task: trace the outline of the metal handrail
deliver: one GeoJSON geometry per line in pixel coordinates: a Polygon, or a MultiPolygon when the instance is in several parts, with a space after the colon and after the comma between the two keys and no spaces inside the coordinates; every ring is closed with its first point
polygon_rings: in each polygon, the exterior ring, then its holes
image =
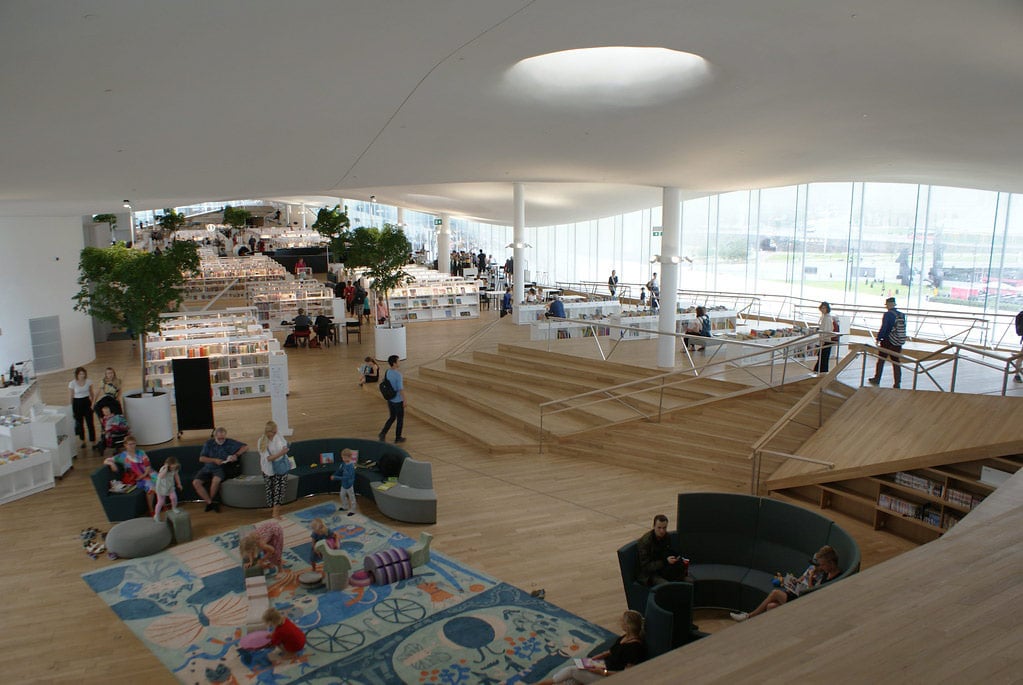
{"type": "MultiPolygon", "coordinates": [[[[958,343],[948,343],[918,358],[901,355],[898,361],[891,359],[889,351],[887,360],[897,363],[913,376],[913,390],[917,389],[918,378],[923,375],[930,378],[936,389],[942,392],[954,392],[961,362],[970,362],[1002,373],[1001,395],[1005,397],[1009,374],[1014,370],[1019,371],[1023,366],[1023,351],[1005,355],[984,348],[958,343]],[[949,389],[944,389],[931,373],[934,369],[949,363],[953,364],[949,389]],[[987,359],[997,360],[1001,365],[983,361],[987,359]],[[977,355],[979,359],[966,356],[962,353],[977,355]]],[[[756,495],[759,490],[763,455],[768,454],[786,459],[819,463],[829,469],[834,468],[834,464],[775,450],[769,450],[765,447],[780,434],[782,430],[809,406],[822,395],[825,389],[838,380],[839,374],[860,359],[864,362],[860,383],[862,387],[867,357],[878,357],[880,349],[872,345],[857,343],[850,346],[850,353],[838,362],[833,369],[816,384],[757,440],[752,444],[750,453],[751,467],[750,492],[756,495]]],[[[821,402],[817,428],[823,425],[823,404],[821,402]]]]}
{"type": "MultiPolygon", "coordinates": [[[[620,402],[624,399],[653,390],[659,391],[657,414],[647,414],[636,410],[643,418],[660,420],[663,413],[663,395],[665,389],[678,387],[696,380],[713,368],[724,368],[727,364],[741,368],[742,360],[751,360],[769,353],[774,358],[779,352],[783,353],[784,366],[780,382],[774,383],[773,362],[771,378],[766,381],[751,373],[754,380],[769,389],[785,383],[787,364],[791,357],[790,351],[804,351],[811,343],[815,344],[820,341],[820,333],[811,333],[780,344],[768,347],[748,341],[734,341],[714,339],[714,344],[756,348],[753,352],[733,358],[710,362],[698,370],[685,344],[682,348],[690,362],[691,368],[675,370],[545,402],[539,405],[539,449],[542,454],[545,433],[543,427],[544,417],[582,409],[615,400],[620,402]],[[554,409],[548,409],[556,405],[561,405],[554,409]]],[[[707,341],[709,339],[689,334],[654,331],[600,322],[602,327],[630,330],[669,336],[676,338],[707,341]]],[[[593,322],[584,320],[556,319],[592,325],[593,322]]]]}

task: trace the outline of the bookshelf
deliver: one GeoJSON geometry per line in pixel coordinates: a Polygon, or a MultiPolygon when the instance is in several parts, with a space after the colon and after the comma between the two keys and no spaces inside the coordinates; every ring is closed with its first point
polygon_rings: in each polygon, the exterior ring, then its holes
{"type": "Polygon", "coordinates": [[[0,504],[10,502],[54,487],[53,458],[48,450],[31,447],[24,447],[14,450],[0,450],[0,504]]]}
{"type": "MultiPolygon", "coordinates": [[[[565,308],[566,318],[581,319],[599,319],[621,314],[621,304],[616,300],[600,300],[589,302],[563,302],[565,308]]],[[[547,304],[520,304],[513,307],[512,317],[515,324],[523,325],[546,321],[545,314],[547,310],[547,304]]]]}
{"type": "Polygon", "coordinates": [[[222,294],[225,298],[245,298],[247,285],[255,282],[284,281],[288,275],[284,267],[280,264],[262,254],[243,257],[217,257],[204,250],[201,254],[200,266],[196,276],[186,281],[182,288],[183,299],[187,301],[196,301],[211,300],[222,294]]]}
{"type": "Polygon", "coordinates": [[[214,401],[268,396],[270,391],[269,353],[279,349],[279,343],[256,321],[254,308],[233,308],[228,310],[192,313],[188,312],[161,315],[167,318],[158,334],[151,334],[147,337],[146,360],[147,375],[152,387],[165,390],[173,389],[172,359],[209,357],[213,397],[214,401]]]}
{"type": "Polygon", "coordinates": [[[478,318],[480,314],[479,288],[478,281],[447,277],[434,278],[427,282],[418,281],[408,286],[394,289],[389,297],[391,320],[397,323],[403,323],[471,318],[478,318]]]}
{"type": "Polygon", "coordinates": [[[73,421],[70,406],[47,406],[43,407],[42,413],[36,413],[29,424],[31,431],[31,444],[48,450],[52,455],[53,475],[59,478],[72,468],[72,461],[75,455],[75,437],[73,433],[73,421]]]}
{"type": "Polygon", "coordinates": [[[304,309],[307,315],[314,319],[318,314],[333,315],[333,291],[322,283],[311,279],[250,283],[247,288],[248,300],[254,306],[258,323],[265,329],[276,330],[290,329],[290,327],[281,325],[282,321],[292,321],[300,308],[304,309]]]}
{"type": "Polygon", "coordinates": [[[997,488],[997,482],[989,479],[992,471],[1002,475],[1013,474],[1023,466],[1023,456],[990,458],[927,468],[920,468],[784,489],[780,493],[817,504],[821,509],[834,509],[872,525],[875,530],[884,530],[919,543],[932,541],[951,528],[997,488]]]}

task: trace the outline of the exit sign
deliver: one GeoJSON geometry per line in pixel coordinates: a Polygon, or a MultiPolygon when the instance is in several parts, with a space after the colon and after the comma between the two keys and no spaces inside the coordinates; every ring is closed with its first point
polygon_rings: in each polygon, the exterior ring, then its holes
{"type": "Polygon", "coordinates": [[[654,230],[652,233],[653,238],[654,237],[658,237],[662,236],[662,231],[658,230],[654,230]]]}
{"type": "Polygon", "coordinates": [[[439,226],[443,224],[443,219],[439,218],[435,218],[434,223],[435,226],[439,226]]]}

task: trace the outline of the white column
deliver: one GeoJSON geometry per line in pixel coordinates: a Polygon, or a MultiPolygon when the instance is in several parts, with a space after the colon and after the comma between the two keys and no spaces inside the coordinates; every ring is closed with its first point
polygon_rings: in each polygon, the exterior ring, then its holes
{"type": "Polygon", "coordinates": [[[405,227],[405,211],[403,207],[396,207],[397,215],[397,220],[396,218],[398,228],[404,231],[405,227]]]}
{"type": "Polygon", "coordinates": [[[301,203],[301,227],[303,231],[306,229],[306,207],[305,203],[301,203]]]}
{"type": "MultiPolygon", "coordinates": [[[[660,304],[658,330],[663,333],[676,333],[677,304],[679,283],[679,254],[681,242],[681,213],[680,209],[681,195],[680,189],[664,187],[662,197],[662,234],[660,264],[660,304]]],[[[669,369],[675,367],[676,351],[676,339],[672,336],[662,335],[658,337],[657,356],[657,365],[661,368],[669,369]]]]}
{"type": "Polygon", "coordinates": [[[514,265],[513,302],[517,304],[524,301],[524,287],[525,279],[523,278],[525,261],[525,212],[524,183],[516,182],[513,186],[514,213],[513,218],[513,259],[514,265]]]}
{"type": "Polygon", "coordinates": [[[292,219],[291,218],[291,206],[293,206],[289,203],[285,205],[285,215],[286,225],[290,228],[292,219]]]}
{"type": "Polygon", "coordinates": [[[450,214],[442,214],[441,217],[442,222],[437,233],[437,247],[438,271],[443,274],[450,274],[450,214]]]}

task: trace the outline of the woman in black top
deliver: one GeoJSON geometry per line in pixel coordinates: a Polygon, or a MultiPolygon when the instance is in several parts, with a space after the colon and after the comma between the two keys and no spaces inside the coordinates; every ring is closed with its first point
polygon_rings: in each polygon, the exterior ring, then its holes
{"type": "Polygon", "coordinates": [[[558,671],[549,679],[542,681],[539,685],[552,685],[556,683],[567,685],[574,683],[591,683],[640,663],[646,659],[646,649],[643,639],[643,616],[638,612],[630,610],[623,613],[621,625],[624,632],[608,650],[591,658],[595,663],[586,668],[579,668],[574,663],[558,671]]]}

